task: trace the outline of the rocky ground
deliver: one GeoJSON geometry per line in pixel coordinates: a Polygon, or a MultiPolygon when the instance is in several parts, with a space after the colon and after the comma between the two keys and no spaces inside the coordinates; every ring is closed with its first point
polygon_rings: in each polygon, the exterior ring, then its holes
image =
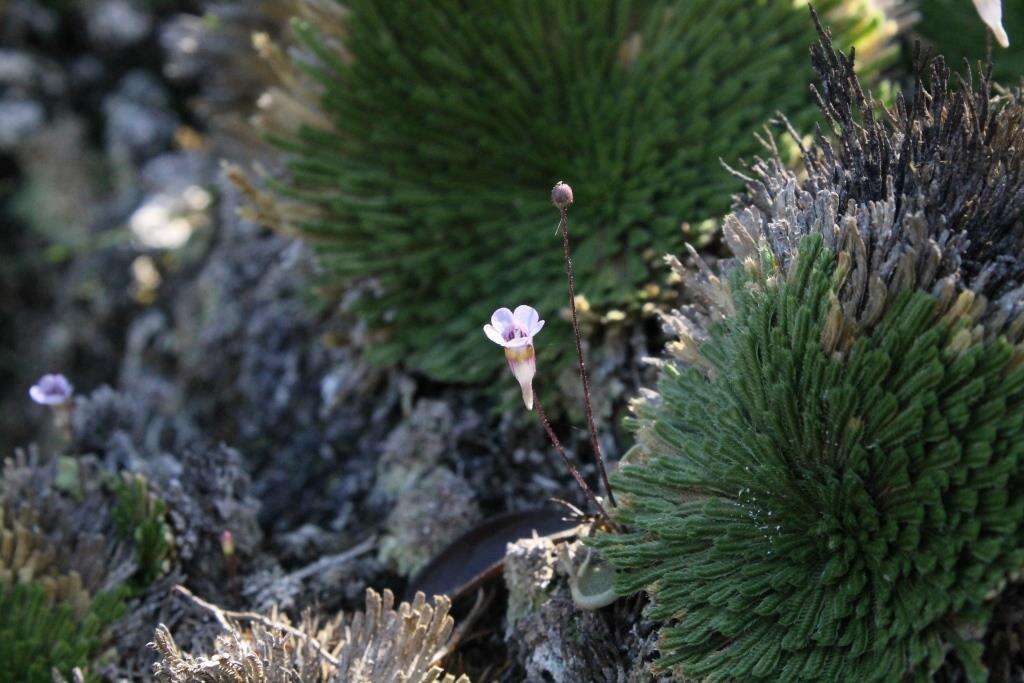
{"type": "MultiPolygon", "coordinates": [[[[642,618],[642,598],[606,602],[599,581],[588,574],[588,552],[569,528],[582,520],[571,511],[588,503],[519,399],[514,381],[502,371],[506,402],[486,387],[442,385],[398,367],[376,367],[363,360],[375,337],[348,310],[363,290],[340,290],[325,281],[310,248],[247,219],[249,204],[225,162],[275,172],[274,158],[246,124],[267,78],[249,43],[252,31],[279,31],[289,11],[289,2],[186,0],[0,0],[0,352],[0,453],[7,461],[0,482],[0,520],[31,506],[41,537],[66,549],[63,560],[80,572],[86,592],[132,582],[124,613],[113,624],[92,672],[104,680],[150,680],[156,653],[148,646],[161,622],[184,651],[207,652],[222,629],[208,612],[174,591],[176,584],[225,609],[324,615],[362,608],[367,587],[408,597],[417,589],[453,595],[459,647],[443,661],[447,670],[480,681],[652,681],[656,629],[642,618]],[[139,555],[117,530],[124,488],[141,481],[141,507],[157,513],[166,542],[156,560],[139,555]],[[27,388],[44,372],[62,372],[76,385],[76,396],[70,416],[30,402],[27,388]],[[555,534],[535,538],[529,530],[539,526],[555,534]]],[[[597,421],[605,452],[615,461],[631,443],[622,423],[631,397],[654,380],[645,358],[657,354],[663,340],[655,320],[613,325],[589,321],[589,358],[597,421]]],[[[586,480],[597,486],[574,373],[546,376],[540,367],[539,381],[556,387],[563,401],[554,424],[586,480]]],[[[1020,661],[1021,590],[1011,587],[986,640],[992,661],[1020,661]]],[[[993,671],[995,680],[1022,680],[1015,666],[993,671]]],[[[572,339],[542,338],[542,343],[572,344],[572,339]]],[[[942,676],[962,680],[953,668],[942,676]]]]}
{"type": "MultiPolygon", "coordinates": [[[[106,679],[146,679],[155,656],[146,646],[158,622],[167,624],[181,646],[209,644],[216,627],[169,589],[180,582],[207,600],[235,609],[294,611],[313,605],[323,613],[358,607],[367,586],[403,592],[416,573],[452,541],[494,515],[542,506],[555,497],[585,509],[586,503],[536,425],[521,409],[499,410],[492,393],[477,387],[445,386],[396,368],[371,367],[362,356],[374,338],[346,311],[357,291],[324,293],[313,256],[305,246],[239,217],[246,201],[226,176],[224,157],[248,165],[261,154],[241,132],[246,109],[259,93],[258,62],[248,54],[247,33],[268,19],[245,3],[91,1],[65,4],[9,0],[0,5],[0,217],[6,245],[0,272],[0,448],[6,456],[35,444],[19,461],[25,476],[43,488],[60,479],[61,456],[73,456],[79,474],[96,471],[141,474],[165,504],[174,550],[160,576],[135,599],[116,626],[100,672],[106,679]],[[26,390],[44,372],[64,372],[78,389],[70,434],[55,425],[51,412],[28,401],[26,390]],[[221,540],[230,531],[236,549],[229,560],[221,540]]],[[[534,539],[515,546],[504,577],[484,583],[488,604],[448,666],[482,680],[644,680],[653,644],[635,601],[585,613],[573,608],[568,573],[549,540],[534,539]]],[[[653,325],[602,329],[590,361],[605,452],[618,456],[628,442],[620,426],[629,396],[652,377],[640,360],[657,349],[657,328],[653,325]]],[[[586,478],[597,483],[579,416],[570,413],[555,424],[586,478]]],[[[574,400],[578,387],[571,375],[552,379],[574,400]]],[[[454,613],[464,617],[473,600],[469,592],[454,613]]],[[[468,544],[470,555],[489,540],[484,534],[468,544]]],[[[574,543],[570,565],[581,563],[582,547],[574,543]]]]}

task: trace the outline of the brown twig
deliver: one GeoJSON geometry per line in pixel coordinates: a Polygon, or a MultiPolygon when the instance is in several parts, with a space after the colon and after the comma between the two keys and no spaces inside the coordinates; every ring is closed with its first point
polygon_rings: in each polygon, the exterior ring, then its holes
{"type": "Polygon", "coordinates": [[[340,665],[339,660],[327,652],[317,640],[300,630],[285,624],[277,622],[255,612],[241,612],[225,610],[198,597],[181,584],[174,586],[173,591],[181,595],[212,614],[224,630],[231,632],[235,630],[228,619],[243,621],[255,621],[269,628],[281,630],[286,632],[309,643],[320,656],[336,668],[340,665]]]}
{"type": "Polygon", "coordinates": [[[615,527],[609,515],[592,490],[569,459],[563,446],[554,431],[543,409],[539,396],[536,393],[534,402],[536,411],[549,438],[577,483],[587,496],[590,501],[603,517],[609,525],[615,527]]]}
{"type": "Polygon", "coordinates": [[[578,359],[578,364],[583,390],[583,399],[590,437],[595,459],[605,491],[612,506],[617,506],[608,478],[593,416],[588,375],[585,368],[585,363],[575,301],[575,291],[574,270],[571,257],[568,229],[568,205],[564,204],[558,207],[560,211],[560,219],[559,226],[562,236],[565,266],[568,284],[569,303],[578,359]]]}
{"type": "Polygon", "coordinates": [[[473,606],[468,614],[453,631],[446,644],[435,653],[431,661],[432,666],[439,666],[446,657],[455,651],[464,638],[466,634],[478,620],[493,600],[493,593],[488,593],[480,587],[473,606]]]}
{"type": "Polygon", "coordinates": [[[338,554],[325,556],[314,562],[289,574],[284,577],[291,581],[302,581],[311,576],[342,565],[374,548],[378,539],[372,535],[362,542],[338,554]]]}

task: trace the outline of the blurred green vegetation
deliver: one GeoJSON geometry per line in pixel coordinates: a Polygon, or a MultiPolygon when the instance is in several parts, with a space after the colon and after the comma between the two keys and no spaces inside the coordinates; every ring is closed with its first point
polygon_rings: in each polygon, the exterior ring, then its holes
{"type": "MultiPolygon", "coordinates": [[[[0,587],[0,683],[52,683],[51,669],[69,677],[74,667],[86,667],[97,654],[102,644],[103,633],[107,626],[123,614],[124,601],[120,591],[105,592],[94,597],[87,613],[79,619],[68,605],[49,603],[43,588],[38,584],[31,582],[0,587]]],[[[86,680],[99,680],[88,676],[86,680]]]]}
{"type": "MultiPolygon", "coordinates": [[[[817,115],[806,85],[811,75],[807,49],[815,37],[807,7],[791,0],[715,0],[459,2],[448,0],[408,3],[357,0],[346,2],[343,26],[295,24],[302,45],[315,56],[315,64],[301,63],[316,87],[296,94],[298,101],[318,101],[330,126],[272,138],[289,154],[291,181],[282,194],[316,208],[318,217],[300,223],[335,282],[372,281],[378,295],[362,297],[357,306],[380,334],[371,354],[380,363],[401,363],[445,381],[479,381],[493,376],[502,364],[480,330],[497,306],[533,305],[549,323],[537,347],[541,369],[571,361],[570,331],[558,314],[566,305],[564,271],[548,189],[561,178],[574,187],[576,202],[570,214],[578,289],[597,311],[632,307],[661,270],[660,256],[688,242],[701,245],[741,184],[720,163],[736,164],[763,151],[754,134],[779,110],[798,126],[809,127],[817,115]],[[344,53],[332,40],[344,34],[344,53]]],[[[892,60],[888,23],[872,3],[856,0],[824,0],[815,3],[843,47],[857,46],[862,69],[870,75],[892,60]]]]}
{"type": "Polygon", "coordinates": [[[1024,75],[1024,3],[1019,0],[1003,0],[1003,23],[1010,40],[1010,47],[1004,49],[997,44],[980,18],[971,0],[920,0],[918,7],[921,17],[914,30],[928,42],[932,44],[955,70],[961,71],[966,59],[973,70],[977,70],[978,62],[985,59],[987,45],[991,44],[994,63],[995,80],[1006,86],[1017,86],[1024,75]]]}

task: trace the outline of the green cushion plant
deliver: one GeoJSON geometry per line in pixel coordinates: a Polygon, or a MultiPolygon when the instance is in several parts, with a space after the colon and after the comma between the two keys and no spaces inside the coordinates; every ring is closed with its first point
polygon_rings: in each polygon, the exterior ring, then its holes
{"type": "Polygon", "coordinates": [[[814,50],[823,110],[836,138],[820,136],[804,155],[806,173],[798,176],[775,157],[754,165],[745,198],[723,224],[734,257],[716,270],[675,265],[695,303],[666,319],[677,334],[656,390],[637,401],[637,444],[613,482],[623,503],[615,515],[628,532],[601,535],[593,542],[618,572],[619,593],[649,592],[651,617],[662,621],[659,665],[682,676],[713,680],[850,681],[928,679],[952,653],[970,680],[984,679],[981,635],[1000,588],[1024,565],[1024,314],[1024,262],[1020,255],[1024,198],[1024,104],[1018,94],[994,99],[989,82],[955,87],[942,60],[920,65],[915,95],[882,114],[861,88],[849,61],[823,40],[814,50]]]}
{"type": "MultiPolygon", "coordinates": [[[[550,321],[564,305],[557,237],[546,193],[536,191],[565,176],[579,188],[574,211],[577,277],[594,309],[629,308],[652,279],[651,261],[664,250],[702,239],[740,185],[720,165],[758,152],[755,132],[779,109],[800,124],[809,124],[815,114],[807,90],[806,46],[814,39],[806,8],[789,0],[662,0],[643,2],[460,2],[437,0],[412,3],[353,0],[333,22],[318,3],[318,22],[296,21],[306,79],[286,78],[289,94],[276,93],[283,120],[306,122],[296,130],[271,132],[271,138],[287,152],[289,176],[280,193],[312,211],[292,221],[317,248],[336,283],[372,282],[374,294],[361,297],[357,305],[378,334],[371,353],[381,362],[400,362],[443,381],[479,381],[494,375],[495,364],[479,330],[497,303],[535,305],[550,321]]],[[[865,55],[865,70],[871,73],[887,61],[892,26],[869,0],[822,0],[816,4],[833,25],[840,45],[857,45],[865,55]]],[[[550,344],[539,350],[542,366],[568,361],[570,344],[550,344]]],[[[283,53],[273,53],[280,70],[283,53]]]]}
{"type": "Polygon", "coordinates": [[[144,589],[166,572],[173,545],[173,538],[165,518],[166,506],[160,498],[150,491],[146,479],[140,475],[123,474],[120,480],[113,485],[116,501],[111,511],[111,516],[118,533],[133,544],[135,557],[139,568],[135,580],[137,587],[144,589]]]}

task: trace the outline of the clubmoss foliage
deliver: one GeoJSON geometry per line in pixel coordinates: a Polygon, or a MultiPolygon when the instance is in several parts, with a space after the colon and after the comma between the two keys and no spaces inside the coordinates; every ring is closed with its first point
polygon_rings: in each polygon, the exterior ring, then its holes
{"type": "Polygon", "coordinates": [[[112,518],[116,528],[122,537],[134,544],[135,560],[138,565],[137,580],[142,587],[147,586],[167,571],[167,559],[172,550],[173,540],[170,529],[165,520],[166,504],[150,491],[144,476],[122,473],[121,480],[114,485],[114,491],[117,501],[111,511],[112,518]]]}
{"type": "MultiPolygon", "coordinates": [[[[52,681],[51,669],[68,678],[77,667],[88,675],[96,670],[96,660],[113,641],[119,620],[127,613],[129,604],[137,610],[149,597],[145,591],[163,574],[174,543],[163,516],[163,505],[139,475],[114,476],[95,456],[43,456],[35,448],[6,459],[0,472],[0,681],[52,681]]],[[[80,410],[88,410],[86,402],[77,403],[80,410]]],[[[157,600],[163,602],[165,587],[157,600]]]]}
{"type": "MultiPolygon", "coordinates": [[[[564,176],[578,189],[573,213],[577,278],[593,307],[628,306],[651,276],[651,256],[701,238],[702,222],[721,215],[738,184],[719,163],[756,152],[754,133],[777,109],[806,124],[814,113],[807,94],[806,48],[814,38],[806,8],[789,0],[708,0],[629,2],[456,2],[448,0],[408,3],[355,0],[332,23],[296,21],[306,79],[285,78],[293,86],[266,99],[264,119],[312,123],[274,138],[290,155],[290,178],[282,194],[312,209],[313,217],[292,220],[317,245],[331,274],[342,282],[372,282],[376,290],[356,304],[381,335],[373,354],[382,362],[401,361],[440,380],[477,381],[492,375],[496,366],[478,331],[496,305],[529,302],[552,322],[564,304],[564,275],[554,231],[556,216],[543,189],[564,176]],[[691,220],[694,227],[681,231],[681,220],[691,220]]],[[[891,26],[869,0],[822,0],[816,4],[829,19],[841,45],[857,44],[870,71],[886,59],[891,26]]],[[[549,343],[539,350],[550,365],[569,345],[549,343]]],[[[306,0],[324,18],[324,0],[306,0]]],[[[261,50],[280,61],[281,51],[261,50]]]]}
{"type": "Polygon", "coordinates": [[[645,589],[652,597],[651,616],[662,621],[659,664],[683,676],[724,680],[790,680],[851,681],[925,679],[951,656],[974,681],[985,678],[980,637],[997,593],[1024,563],[1024,390],[1022,216],[1024,212],[1024,104],[1019,93],[993,99],[989,80],[956,86],[942,59],[919,62],[915,91],[882,114],[853,74],[852,62],[823,39],[813,52],[823,112],[834,137],[821,136],[804,152],[806,175],[789,171],[776,156],[753,166],[746,194],[723,225],[734,258],[713,268],[696,259],[691,268],[672,261],[695,303],[666,319],[675,334],[656,390],[636,401],[638,443],[615,480],[623,501],[617,516],[629,533],[601,536],[595,543],[618,571],[617,587],[624,595],[645,589]]]}
{"type": "Polygon", "coordinates": [[[96,597],[85,614],[78,617],[71,606],[49,601],[42,586],[34,582],[0,587],[0,662],[4,663],[0,671],[0,680],[12,683],[48,683],[54,680],[53,671],[69,677],[73,669],[86,665],[95,654],[103,641],[104,629],[124,612],[123,598],[116,592],[102,594],[96,597]]]}
{"type": "MultiPolygon", "coordinates": [[[[972,66],[985,57],[988,44],[987,29],[979,18],[973,3],[965,0],[920,0],[915,4],[921,20],[914,26],[914,33],[929,43],[954,66],[959,67],[966,59],[972,66]]],[[[1009,48],[1001,48],[992,40],[994,67],[993,73],[996,80],[1008,86],[1016,86],[1024,75],[1024,4],[1011,0],[1003,0],[1003,24],[1009,36],[1011,43],[1009,48]]]]}
{"type": "Polygon", "coordinates": [[[0,500],[0,663],[0,682],[34,683],[53,681],[52,670],[68,676],[74,668],[87,666],[102,644],[105,629],[124,612],[124,595],[120,589],[106,590],[93,596],[77,570],[64,568],[60,554],[38,526],[36,515],[30,513],[12,514],[8,502],[0,500]]]}

